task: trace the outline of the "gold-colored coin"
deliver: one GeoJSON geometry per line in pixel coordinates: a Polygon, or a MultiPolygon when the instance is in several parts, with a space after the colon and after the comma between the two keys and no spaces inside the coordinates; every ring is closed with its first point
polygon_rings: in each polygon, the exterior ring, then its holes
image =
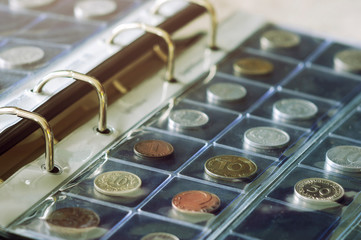
{"type": "Polygon", "coordinates": [[[297,34],[290,32],[282,30],[269,30],[262,34],[260,41],[261,48],[266,50],[269,49],[285,49],[295,47],[299,45],[301,41],[301,37],[297,34]]]}
{"type": "Polygon", "coordinates": [[[110,172],[106,172],[101,174],[95,178],[94,182],[94,186],[97,191],[103,194],[113,196],[123,196],[128,193],[132,192],[136,190],[141,186],[142,182],[140,178],[136,175],[132,173],[124,171],[112,171],[110,172]]]}
{"type": "Polygon", "coordinates": [[[231,181],[238,181],[252,176],[256,173],[257,169],[257,165],[252,161],[246,158],[237,156],[229,155],[222,155],[216,156],[211,158],[207,160],[204,166],[206,173],[210,176],[214,178],[231,181]]]}
{"type": "Polygon", "coordinates": [[[240,75],[265,75],[269,74],[273,72],[274,68],[273,64],[269,61],[264,59],[258,58],[250,57],[248,58],[242,58],[233,63],[233,67],[235,74],[239,76],[240,75]]]}

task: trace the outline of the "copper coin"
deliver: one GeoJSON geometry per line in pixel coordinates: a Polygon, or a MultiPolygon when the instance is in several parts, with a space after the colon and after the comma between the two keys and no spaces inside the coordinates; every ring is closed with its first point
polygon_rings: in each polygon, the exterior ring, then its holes
{"type": "Polygon", "coordinates": [[[140,142],[136,143],[133,149],[136,155],[141,156],[139,157],[154,158],[161,158],[166,157],[170,155],[174,152],[174,148],[173,147],[170,143],[160,140],[145,140],[140,142]]]}
{"type": "Polygon", "coordinates": [[[195,190],[190,190],[192,191],[187,191],[179,193],[173,197],[172,202],[172,206],[179,211],[186,212],[201,212],[208,213],[213,212],[219,208],[220,204],[220,200],[218,196],[212,193],[210,193],[205,191],[195,190]]]}
{"type": "Polygon", "coordinates": [[[233,63],[233,68],[236,75],[266,75],[272,72],[273,72],[274,68],[273,64],[269,61],[264,59],[252,57],[247,57],[249,58],[242,58],[233,63]]]}
{"type": "Polygon", "coordinates": [[[47,217],[46,221],[51,224],[57,227],[69,228],[78,229],[86,229],[96,227],[99,225],[100,219],[96,213],[91,210],[83,208],[75,207],[65,208],[59,209],[53,212],[47,217]]]}

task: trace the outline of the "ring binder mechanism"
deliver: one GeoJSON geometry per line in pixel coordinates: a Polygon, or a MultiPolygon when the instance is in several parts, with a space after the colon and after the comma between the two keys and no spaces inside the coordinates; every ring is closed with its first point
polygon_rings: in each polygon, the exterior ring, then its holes
{"type": "Polygon", "coordinates": [[[174,82],[176,81],[174,77],[174,63],[175,47],[173,42],[170,36],[167,32],[160,28],[141,23],[131,23],[127,24],[123,24],[119,25],[113,29],[111,37],[107,40],[107,43],[112,44],[114,44],[114,39],[122,32],[126,30],[135,29],[140,29],[145,31],[156,35],[162,38],[163,38],[167,45],[168,49],[167,69],[166,74],[166,80],[169,82],[174,82]]]}
{"type": "Polygon", "coordinates": [[[71,78],[89,83],[96,89],[99,101],[99,118],[97,130],[101,133],[109,133],[109,129],[107,127],[107,118],[106,114],[107,108],[107,96],[104,88],[102,84],[96,79],[87,75],[79,73],[74,71],[68,70],[61,70],[59,71],[55,71],[47,75],[41,79],[33,89],[33,93],[40,93],[44,85],[51,80],[57,78],[71,78]]]}
{"type": "MultiPolygon", "coordinates": [[[[210,15],[211,23],[211,32],[208,45],[211,50],[216,50],[218,49],[216,41],[217,35],[218,21],[217,19],[215,10],[212,4],[211,4],[206,0],[184,0],[186,1],[200,6],[205,8],[209,14],[210,15]]],[[[179,1],[177,0],[157,0],[151,10],[153,14],[158,14],[160,7],[164,4],[168,2],[175,1],[179,1]]]]}
{"type": "Polygon", "coordinates": [[[46,159],[45,163],[45,167],[46,171],[51,172],[53,171],[54,167],[54,151],[53,153],[54,145],[54,138],[52,129],[47,120],[39,114],[31,112],[15,107],[4,107],[0,108],[0,115],[15,115],[19,117],[29,119],[33,121],[38,123],[41,128],[44,135],[45,141],[45,159],[46,159]]]}

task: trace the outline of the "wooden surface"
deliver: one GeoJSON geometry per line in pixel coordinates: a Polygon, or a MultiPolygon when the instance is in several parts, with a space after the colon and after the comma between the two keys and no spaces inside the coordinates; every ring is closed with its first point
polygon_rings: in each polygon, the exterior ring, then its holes
{"type": "Polygon", "coordinates": [[[361,1],[355,0],[269,0],[209,0],[217,7],[219,14],[225,11],[229,12],[238,9],[253,14],[258,15],[272,22],[280,24],[287,27],[298,29],[302,31],[314,33],[340,40],[360,45],[361,47],[361,30],[358,28],[361,23],[361,1]]]}

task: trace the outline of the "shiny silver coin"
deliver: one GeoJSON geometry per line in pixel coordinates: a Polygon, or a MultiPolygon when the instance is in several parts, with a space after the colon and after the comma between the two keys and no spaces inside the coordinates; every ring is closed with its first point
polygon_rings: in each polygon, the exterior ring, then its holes
{"type": "Polygon", "coordinates": [[[337,53],[334,57],[334,68],[338,71],[356,72],[360,72],[361,70],[361,50],[352,49],[348,49],[337,53]]]}
{"type": "Polygon", "coordinates": [[[229,83],[215,83],[217,84],[213,84],[207,88],[207,100],[210,102],[218,103],[227,102],[233,102],[238,101],[242,99],[246,96],[247,92],[247,91],[243,86],[239,84],[229,83]]]}
{"type": "Polygon", "coordinates": [[[295,185],[294,190],[295,196],[301,200],[311,204],[320,204],[332,202],[336,202],[343,198],[344,194],[344,190],[341,185],[333,181],[327,179],[321,178],[309,178],[298,181],[295,185]]]}
{"type": "Polygon", "coordinates": [[[156,233],[152,233],[145,235],[147,236],[142,237],[141,240],[178,240],[180,239],[176,236],[172,234],[163,232],[154,232],[156,233]]]}
{"type": "Polygon", "coordinates": [[[181,110],[176,110],[171,112],[169,116],[169,121],[168,123],[170,128],[177,129],[190,129],[202,127],[208,123],[209,119],[208,115],[200,111],[189,109],[183,109],[181,110]]]}
{"type": "Polygon", "coordinates": [[[111,172],[106,172],[99,175],[94,179],[94,188],[99,192],[106,195],[113,196],[121,196],[139,189],[142,183],[141,179],[135,174],[129,172],[123,171],[109,171],[111,172]]]}
{"type": "Polygon", "coordinates": [[[326,152],[326,163],[333,168],[343,171],[348,172],[361,172],[361,147],[346,145],[342,145],[344,146],[337,146],[330,149],[326,152]]]}
{"type": "Polygon", "coordinates": [[[291,48],[296,46],[299,45],[301,40],[299,35],[287,31],[281,30],[269,30],[262,34],[260,41],[261,48],[266,50],[269,49],[278,49],[291,48]]]}
{"type": "Polygon", "coordinates": [[[244,134],[244,142],[248,145],[252,147],[263,149],[277,149],[285,147],[289,142],[290,140],[290,136],[284,131],[276,128],[268,127],[256,127],[254,128],[248,129],[244,134]]]}
{"type": "Polygon", "coordinates": [[[316,115],[318,111],[318,107],[313,103],[310,101],[301,99],[291,98],[289,99],[282,99],[274,103],[273,108],[273,115],[277,118],[281,118],[291,120],[303,120],[312,118],[316,115]]]}
{"type": "Polygon", "coordinates": [[[27,67],[38,63],[44,58],[45,54],[44,50],[39,47],[31,46],[17,46],[0,52],[0,67],[3,68],[12,68],[27,67]]]}
{"type": "Polygon", "coordinates": [[[106,16],[112,14],[117,9],[117,5],[116,2],[109,0],[84,0],[76,3],[74,7],[74,15],[78,18],[86,18],[84,19],[96,18],[106,16]]]}
{"type": "Polygon", "coordinates": [[[38,8],[43,7],[49,5],[55,1],[56,0],[9,0],[9,4],[11,8],[38,8]]]}

